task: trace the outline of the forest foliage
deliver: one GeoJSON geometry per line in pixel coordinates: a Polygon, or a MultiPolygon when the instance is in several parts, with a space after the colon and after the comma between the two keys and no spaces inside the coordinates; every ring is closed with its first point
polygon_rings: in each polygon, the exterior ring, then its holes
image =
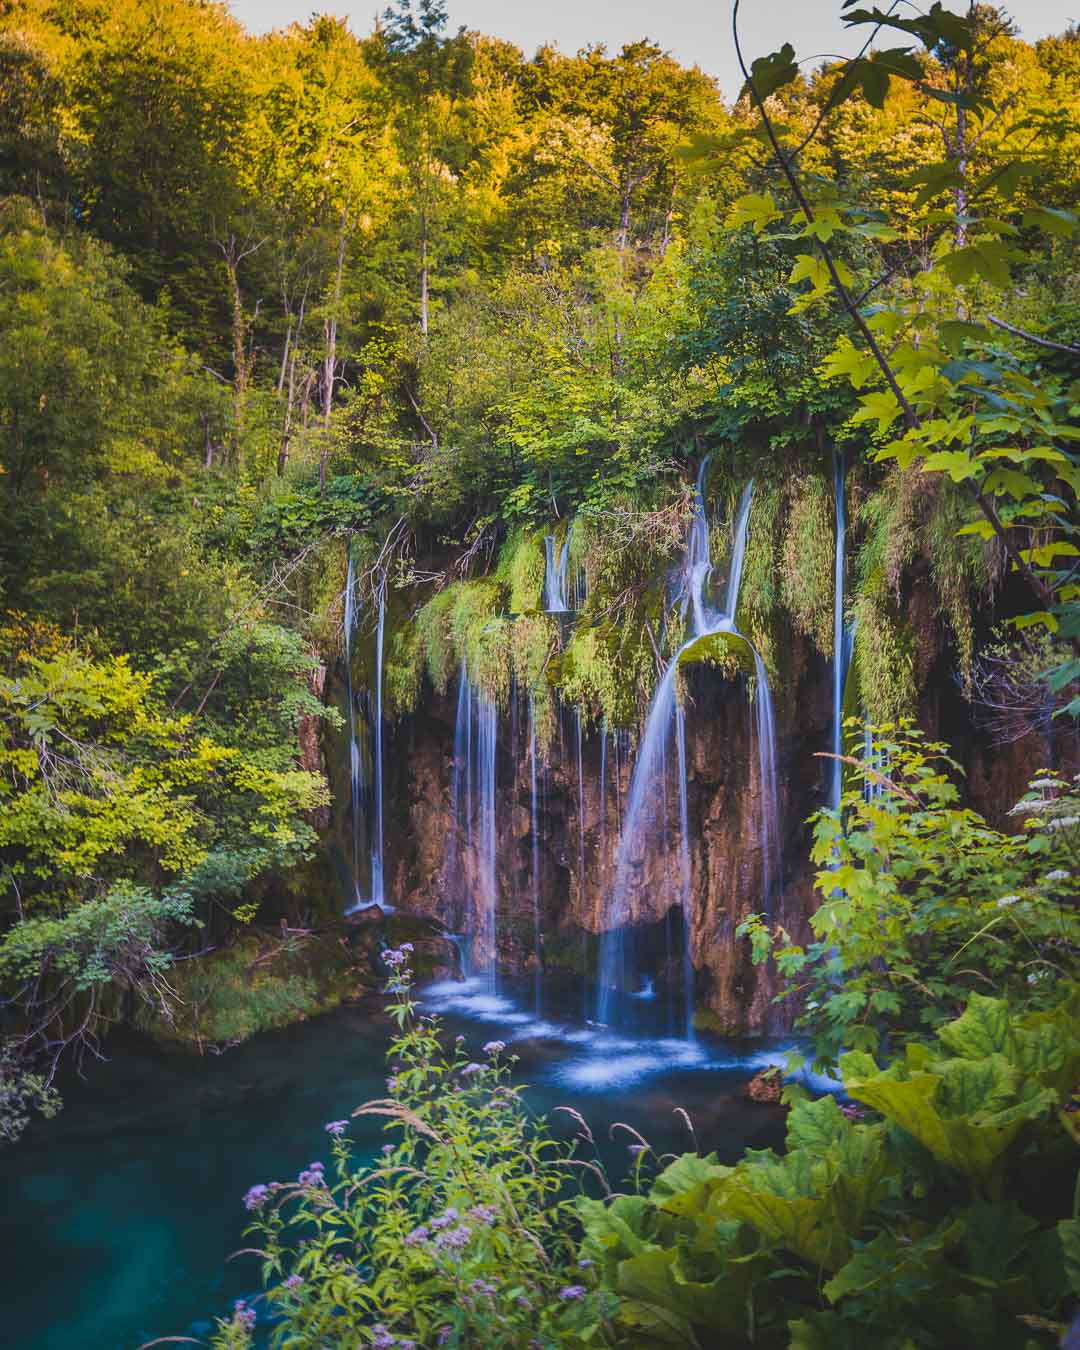
{"type": "Polygon", "coordinates": [[[369,595],[390,587],[386,701],[392,716],[413,707],[426,680],[441,689],[461,665],[500,702],[515,681],[535,698],[539,739],[550,737],[557,697],[612,725],[634,726],[683,633],[664,584],[682,544],[693,473],[706,455],[717,556],[737,494],[754,477],[755,511],[740,618],[780,688],[792,631],[831,655],[829,482],[837,455],[846,467],[855,545],[849,579],[861,700],[878,723],[910,713],[927,670],[906,603],[913,571],[928,574],[964,685],[998,697],[1002,664],[1023,670],[1024,718],[1043,726],[1076,697],[1077,242],[1080,46],[1074,29],[1029,45],[991,8],[915,20],[844,10],[874,44],[851,62],[800,67],[788,48],[749,65],[747,90],[729,107],[703,72],[681,67],[652,43],[526,55],[496,38],[453,29],[439,0],[397,4],[368,36],[326,16],[255,39],[217,3],[14,0],[0,18],[0,456],[0,700],[4,704],[1,971],[24,1051],[46,1054],[97,1033],[115,1012],[102,990],[168,1000],[167,960],[251,919],[268,882],[306,856],[326,787],[297,753],[298,727],[335,716],[317,697],[319,667],[340,657],[345,558],[352,548],[369,595]],[[563,538],[587,589],[572,638],[540,612],[543,534],[563,538]]]}

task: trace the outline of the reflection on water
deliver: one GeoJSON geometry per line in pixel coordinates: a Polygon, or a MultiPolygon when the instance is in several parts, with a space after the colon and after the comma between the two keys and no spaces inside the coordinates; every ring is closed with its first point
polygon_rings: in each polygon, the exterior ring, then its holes
{"type": "MultiPolygon", "coordinates": [[[[32,1127],[22,1145],[0,1151],[0,1241],[4,1246],[5,1346],[10,1350],[128,1350],[158,1335],[207,1335],[211,1317],[258,1287],[254,1258],[225,1259],[244,1244],[242,1194],[253,1183],[289,1177],[329,1150],[322,1125],[385,1093],[384,1050],[392,1029],[379,1000],[373,1006],[346,1008],[303,1025],[265,1035],[223,1056],[201,1059],[171,1054],[135,1037],[117,1037],[110,1045],[111,1061],[64,1085],[65,1108],[56,1120],[32,1127]]],[[[739,1089],[756,1070],[783,1059],[778,1042],[685,1041],[654,1034],[648,1020],[656,1005],[639,1000],[620,1010],[618,1030],[580,1022],[581,987],[543,987],[543,1018],[522,1010],[535,1003],[533,983],[527,980],[493,994],[488,982],[445,983],[421,992],[425,1007],[479,1044],[497,1029],[519,1057],[518,1075],[535,1110],[571,1105],[587,1116],[614,1178],[624,1175],[626,1148],[606,1141],[611,1123],[625,1121],[643,1132],[658,1151],[691,1147],[677,1108],[690,1112],[701,1146],[732,1162],[744,1148],[776,1145],[783,1129],[778,1112],[744,1100],[739,1089]]],[[[378,1121],[361,1118],[351,1130],[360,1152],[375,1153],[384,1138],[378,1121]]],[[[555,1115],[553,1128],[573,1131],[567,1116],[555,1115]]]]}

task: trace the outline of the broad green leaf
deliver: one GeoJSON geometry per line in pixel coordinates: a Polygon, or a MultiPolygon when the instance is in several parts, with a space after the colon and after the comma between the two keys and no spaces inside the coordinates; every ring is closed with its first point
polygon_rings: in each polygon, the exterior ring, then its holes
{"type": "Polygon", "coordinates": [[[1008,1006],[1004,1000],[973,994],[969,999],[967,1007],[961,1016],[938,1030],[939,1039],[954,1055],[978,1058],[997,1053],[1008,1053],[1012,1045],[1012,1039],[1008,1006]]]}
{"type": "Polygon", "coordinates": [[[1080,1219],[1070,1219],[1058,1223],[1057,1230],[1063,1253],[1067,1280],[1073,1294],[1080,1297],[1080,1219]]]}
{"type": "Polygon", "coordinates": [[[958,483],[979,474],[979,465],[962,451],[941,451],[930,454],[923,459],[921,467],[926,472],[946,472],[954,483],[958,483]]]}
{"type": "Polygon", "coordinates": [[[954,320],[941,323],[938,330],[944,345],[953,353],[959,352],[963,348],[964,341],[985,341],[987,337],[987,330],[980,324],[969,322],[954,320]]]}
{"type": "Polygon", "coordinates": [[[882,435],[900,414],[900,405],[891,390],[882,390],[863,396],[860,400],[860,408],[852,415],[851,422],[855,424],[876,420],[878,433],[882,435]]]}
{"type": "Polygon", "coordinates": [[[1033,226],[1060,237],[1068,238],[1072,236],[1077,226],[1077,217],[1074,212],[1062,209],[1039,207],[1032,207],[1023,213],[1022,222],[1024,226],[1033,226]]]}
{"type": "Polygon", "coordinates": [[[727,228],[734,229],[744,225],[750,225],[757,234],[774,221],[782,218],[770,193],[759,194],[749,193],[737,198],[733,204],[726,220],[727,228]]]}
{"type": "Polygon", "coordinates": [[[782,87],[795,79],[798,73],[794,49],[790,43],[785,43],[779,51],[752,61],[750,79],[742,88],[740,97],[749,92],[752,84],[758,98],[765,99],[782,87]]]}

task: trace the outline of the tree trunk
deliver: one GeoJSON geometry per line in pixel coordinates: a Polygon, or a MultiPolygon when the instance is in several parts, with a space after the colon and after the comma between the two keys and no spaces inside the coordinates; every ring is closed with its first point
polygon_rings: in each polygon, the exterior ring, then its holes
{"type": "Polygon", "coordinates": [[[428,231],[426,210],[421,216],[421,266],[420,289],[420,320],[421,332],[424,337],[428,336],[429,316],[429,290],[428,231]]]}
{"type": "Polygon", "coordinates": [[[287,396],[281,443],[278,458],[277,471],[279,476],[283,475],[288,462],[291,443],[296,392],[296,368],[298,357],[299,342],[305,313],[306,291],[301,303],[295,333],[295,338],[289,357],[287,380],[287,396]]]}
{"type": "MultiPolygon", "coordinates": [[[[323,322],[326,342],[323,376],[323,416],[324,432],[330,431],[337,362],[336,353],[338,320],[342,296],[343,271],[347,231],[347,204],[342,208],[335,276],[330,316],[323,322]]],[[[325,435],[321,444],[319,477],[320,493],[325,493],[329,444],[325,435]]]]}
{"type": "Polygon", "coordinates": [[[243,434],[253,360],[248,349],[249,323],[244,310],[238,274],[239,263],[244,255],[238,247],[235,235],[230,235],[228,243],[223,249],[229,286],[232,315],[232,351],[234,372],[233,385],[233,422],[231,442],[231,454],[234,465],[238,468],[242,467],[243,451],[243,434]]]}

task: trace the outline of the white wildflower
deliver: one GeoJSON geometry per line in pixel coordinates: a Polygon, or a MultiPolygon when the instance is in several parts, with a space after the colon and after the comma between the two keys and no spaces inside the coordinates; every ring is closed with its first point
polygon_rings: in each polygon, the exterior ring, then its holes
{"type": "Polygon", "coordinates": [[[1009,810],[1008,814],[1013,816],[1020,815],[1026,816],[1043,813],[1052,808],[1055,804],[1051,799],[1035,799],[1027,801],[1021,801],[1009,810]]]}
{"type": "Polygon", "coordinates": [[[1080,815],[1072,815],[1058,817],[1047,822],[1047,829],[1058,830],[1069,828],[1080,824],[1080,815]]]}
{"type": "Polygon", "coordinates": [[[1005,908],[1019,901],[1021,897],[1017,895],[1007,895],[998,899],[997,904],[997,908],[1005,908]]]}
{"type": "Polygon", "coordinates": [[[1046,777],[1032,780],[1029,786],[1032,789],[1048,789],[1059,788],[1063,786],[1063,781],[1055,778],[1046,777]]]}
{"type": "Polygon", "coordinates": [[[1049,883],[1056,883],[1063,882],[1069,879],[1072,874],[1067,870],[1061,869],[1057,869],[1048,873],[1044,880],[1049,883]]]}

